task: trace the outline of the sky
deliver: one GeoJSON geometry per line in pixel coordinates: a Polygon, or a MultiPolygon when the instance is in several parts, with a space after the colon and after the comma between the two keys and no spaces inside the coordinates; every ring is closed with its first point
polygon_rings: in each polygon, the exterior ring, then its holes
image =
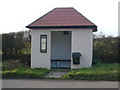
{"type": "Polygon", "coordinates": [[[96,33],[96,34],[101,32],[106,35],[110,35],[117,36],[118,34],[118,1],[120,0],[1,0],[0,3],[0,33],[5,33],[23,31],[27,30],[29,29],[25,28],[26,26],[37,19],[53,9],[57,7],[72,7],[74,8],[82,14],[87,18],[98,26],[98,31],[94,33],[96,33]]]}

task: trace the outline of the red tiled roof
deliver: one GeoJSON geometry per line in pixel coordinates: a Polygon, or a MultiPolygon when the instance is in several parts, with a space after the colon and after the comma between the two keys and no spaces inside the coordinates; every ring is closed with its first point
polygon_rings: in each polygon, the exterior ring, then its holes
{"type": "Polygon", "coordinates": [[[53,28],[58,27],[58,28],[62,27],[65,28],[69,27],[70,28],[75,27],[73,28],[78,27],[78,28],[80,27],[84,27],[93,28],[93,31],[97,31],[97,26],[85,17],[80,13],[73,8],[56,8],[54,9],[38,19],[32,23],[27,26],[27,28],[51,28],[49,27],[53,28]]]}

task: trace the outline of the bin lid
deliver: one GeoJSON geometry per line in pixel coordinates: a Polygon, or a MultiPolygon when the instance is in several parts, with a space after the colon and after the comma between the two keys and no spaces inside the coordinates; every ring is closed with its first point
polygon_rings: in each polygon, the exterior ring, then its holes
{"type": "Polygon", "coordinates": [[[81,53],[79,52],[73,52],[72,55],[73,58],[79,58],[81,55],[81,53]]]}

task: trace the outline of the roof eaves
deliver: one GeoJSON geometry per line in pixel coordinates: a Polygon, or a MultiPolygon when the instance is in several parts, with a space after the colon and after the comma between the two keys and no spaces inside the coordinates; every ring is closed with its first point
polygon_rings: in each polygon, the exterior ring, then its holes
{"type": "Polygon", "coordinates": [[[63,29],[74,28],[92,28],[93,32],[97,31],[97,26],[95,25],[93,26],[26,26],[26,28],[34,29],[38,29],[49,28],[63,28],[61,29],[65,28],[63,29]]]}

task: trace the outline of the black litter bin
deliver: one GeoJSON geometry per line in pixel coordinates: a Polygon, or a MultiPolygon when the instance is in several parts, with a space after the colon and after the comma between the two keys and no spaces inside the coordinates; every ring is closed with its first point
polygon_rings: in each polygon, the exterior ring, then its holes
{"type": "Polygon", "coordinates": [[[73,64],[80,64],[80,59],[81,53],[79,52],[73,52],[72,55],[73,60],[73,64]]]}

